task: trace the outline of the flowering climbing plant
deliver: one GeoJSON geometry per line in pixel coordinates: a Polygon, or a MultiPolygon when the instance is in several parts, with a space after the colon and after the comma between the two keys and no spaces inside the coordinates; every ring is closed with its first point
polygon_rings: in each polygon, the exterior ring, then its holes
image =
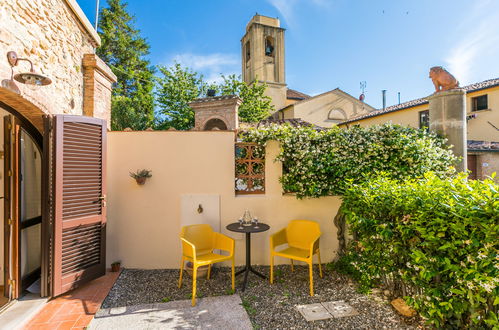
{"type": "Polygon", "coordinates": [[[295,127],[288,125],[274,125],[246,131],[241,134],[241,139],[247,142],[256,142],[264,146],[270,140],[280,141],[281,151],[277,158],[283,165],[283,174],[280,179],[285,192],[296,193],[297,198],[341,195],[349,184],[361,182],[379,172],[384,172],[392,178],[398,180],[421,177],[427,172],[431,171],[442,177],[455,174],[453,165],[456,159],[443,139],[432,133],[398,125],[385,124],[380,126],[363,127],[355,126],[348,129],[333,128],[322,130],[317,130],[311,127],[295,127]]]}

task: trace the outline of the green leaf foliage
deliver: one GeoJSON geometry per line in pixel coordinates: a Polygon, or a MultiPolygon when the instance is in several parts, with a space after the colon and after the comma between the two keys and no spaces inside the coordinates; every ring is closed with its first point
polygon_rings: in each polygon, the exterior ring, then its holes
{"type": "Polygon", "coordinates": [[[207,85],[203,80],[201,75],[187,68],[182,67],[180,63],[175,63],[172,67],[158,66],[160,75],[157,79],[156,96],[158,108],[155,129],[167,129],[172,127],[178,130],[190,130],[194,125],[194,111],[189,107],[188,103],[206,93],[207,85]]]}
{"type": "Polygon", "coordinates": [[[97,55],[108,65],[117,77],[117,82],[113,88],[112,93],[111,126],[112,130],[122,130],[127,127],[137,130],[142,130],[151,125],[154,113],[154,98],[153,91],[154,83],[153,79],[154,69],[145,57],[149,54],[149,45],[146,40],[140,36],[140,31],[134,27],[135,18],[127,12],[127,4],[121,0],[108,0],[108,6],[101,10],[99,21],[99,33],[101,40],[101,45],[96,51],[97,55]]]}
{"type": "Polygon", "coordinates": [[[184,67],[180,63],[176,63],[170,67],[158,66],[160,75],[157,78],[156,92],[155,93],[158,107],[156,115],[156,129],[167,129],[172,127],[178,130],[190,130],[194,125],[194,111],[190,108],[189,103],[200,97],[205,97],[208,89],[214,89],[218,94],[225,95],[237,95],[243,100],[238,111],[239,120],[243,122],[257,122],[268,117],[273,109],[271,102],[271,98],[264,94],[267,86],[261,83],[247,84],[234,75],[222,76],[223,81],[219,84],[206,82],[202,75],[188,68],[184,67]]]}
{"type": "Polygon", "coordinates": [[[284,191],[296,193],[297,198],[341,195],[350,184],[363,182],[375,173],[383,172],[390,177],[398,180],[421,177],[428,171],[432,171],[443,177],[455,173],[454,164],[455,158],[443,139],[432,133],[392,124],[385,124],[379,126],[361,127],[357,126],[347,129],[332,128],[318,131],[310,127],[294,127],[287,125],[272,125],[267,127],[249,130],[241,135],[242,140],[255,142],[265,145],[268,140],[280,141],[281,151],[276,160],[283,162],[283,174],[280,178],[284,191]]]}
{"type": "Polygon", "coordinates": [[[386,276],[409,287],[417,288],[417,293],[405,298],[432,326],[439,328],[498,328],[499,278],[499,186],[489,179],[483,181],[467,179],[465,174],[443,179],[432,173],[427,173],[423,178],[400,181],[388,176],[373,177],[363,182],[353,184],[344,191],[342,208],[347,216],[349,228],[356,238],[350,245],[346,260],[365,286],[379,283],[382,276],[386,276]]]}
{"type": "Polygon", "coordinates": [[[261,83],[257,81],[251,84],[248,84],[242,81],[240,76],[236,77],[234,74],[227,76],[222,75],[223,82],[218,87],[222,94],[223,95],[238,95],[243,100],[239,108],[238,113],[239,119],[241,122],[254,123],[266,118],[273,112],[274,108],[271,103],[272,99],[264,94],[267,87],[266,83],[261,83]]]}

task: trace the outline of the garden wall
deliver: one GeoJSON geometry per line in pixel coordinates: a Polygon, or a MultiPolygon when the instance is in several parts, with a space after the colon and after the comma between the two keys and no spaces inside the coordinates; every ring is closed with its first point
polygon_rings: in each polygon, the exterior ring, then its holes
{"type": "MultiPolygon", "coordinates": [[[[244,264],[245,244],[243,235],[227,231],[224,226],[235,221],[247,210],[272,227],[269,231],[252,235],[252,263],[257,264],[269,264],[269,235],[284,227],[291,219],[311,219],[319,222],[323,233],[320,243],[322,262],[332,261],[338,246],[333,219],[341,203],[340,197],[328,197],[299,200],[292,195],[283,195],[279,180],[282,170],[281,163],[273,161],[280,150],[276,142],[268,144],[266,156],[266,193],[262,195],[234,195],[234,145],[235,133],[228,131],[195,132],[167,131],[143,131],[139,132],[109,132],[108,137],[107,186],[108,190],[107,264],[120,259],[125,268],[179,268],[181,252],[178,236],[182,224],[202,222],[210,223],[218,230],[236,239],[236,264],[244,264]],[[141,187],[129,176],[129,172],[144,168],[152,170],[152,177],[141,187]],[[197,212],[200,203],[203,209],[202,213],[197,212]]],[[[276,258],[277,263],[289,262],[284,259],[276,258]]]]}

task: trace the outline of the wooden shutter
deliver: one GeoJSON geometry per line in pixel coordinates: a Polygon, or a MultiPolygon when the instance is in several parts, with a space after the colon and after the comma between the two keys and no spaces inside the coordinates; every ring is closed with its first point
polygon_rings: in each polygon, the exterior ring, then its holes
{"type": "Polygon", "coordinates": [[[54,172],[49,176],[52,200],[48,202],[51,207],[47,214],[53,220],[51,244],[52,248],[51,286],[53,297],[68,291],[82,284],[105,274],[105,241],[106,209],[105,201],[106,187],[105,183],[106,151],[106,122],[99,119],[81,116],[57,115],[46,119],[51,122],[50,134],[52,151],[50,157],[53,164],[46,166],[54,172]]]}

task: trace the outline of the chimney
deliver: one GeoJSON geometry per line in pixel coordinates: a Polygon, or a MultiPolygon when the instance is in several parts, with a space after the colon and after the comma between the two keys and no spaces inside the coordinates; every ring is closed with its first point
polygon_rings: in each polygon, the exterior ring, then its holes
{"type": "Polygon", "coordinates": [[[382,90],[382,100],[383,110],[386,109],[386,91],[388,90],[382,90]]]}
{"type": "Polygon", "coordinates": [[[195,111],[195,126],[192,130],[236,130],[239,128],[238,117],[238,108],[242,101],[237,95],[225,95],[223,96],[212,96],[204,98],[200,98],[193,101],[188,105],[195,111]]]}

